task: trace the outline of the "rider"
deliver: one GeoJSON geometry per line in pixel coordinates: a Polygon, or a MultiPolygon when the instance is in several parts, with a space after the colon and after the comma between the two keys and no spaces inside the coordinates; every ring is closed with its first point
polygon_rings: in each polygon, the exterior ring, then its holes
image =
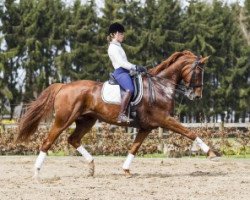
{"type": "Polygon", "coordinates": [[[124,26],[119,23],[115,22],[116,23],[111,24],[108,31],[108,38],[107,38],[109,42],[108,53],[110,59],[115,70],[113,74],[116,80],[120,86],[125,92],[122,96],[121,105],[121,107],[117,121],[119,123],[124,122],[128,122],[128,124],[131,120],[130,118],[126,116],[126,111],[129,103],[134,91],[134,87],[132,79],[130,75],[130,71],[136,70],[139,72],[146,72],[146,68],[141,66],[138,66],[129,62],[128,61],[125,53],[121,45],[124,39],[124,34],[125,30],[124,26]]]}

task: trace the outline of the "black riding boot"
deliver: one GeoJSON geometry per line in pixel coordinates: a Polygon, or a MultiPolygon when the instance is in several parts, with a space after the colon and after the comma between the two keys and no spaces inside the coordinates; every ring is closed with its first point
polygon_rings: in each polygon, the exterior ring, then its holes
{"type": "Polygon", "coordinates": [[[128,122],[133,121],[128,117],[126,115],[126,111],[132,95],[131,92],[127,91],[123,94],[121,101],[121,107],[117,122],[120,123],[125,122],[130,123],[128,122]]]}

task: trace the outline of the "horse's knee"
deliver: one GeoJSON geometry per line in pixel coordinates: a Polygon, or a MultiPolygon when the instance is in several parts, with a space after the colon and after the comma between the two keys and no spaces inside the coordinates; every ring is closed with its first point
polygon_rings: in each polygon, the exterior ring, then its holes
{"type": "Polygon", "coordinates": [[[197,135],[193,132],[189,131],[186,135],[188,138],[194,141],[197,137],[197,135]]]}

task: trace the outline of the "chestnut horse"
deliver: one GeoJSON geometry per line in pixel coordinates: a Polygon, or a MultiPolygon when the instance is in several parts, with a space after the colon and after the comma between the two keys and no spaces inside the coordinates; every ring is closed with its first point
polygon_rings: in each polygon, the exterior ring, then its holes
{"type": "Polygon", "coordinates": [[[216,158],[215,154],[195,133],[185,127],[173,117],[174,97],[178,84],[183,80],[184,84],[188,90],[190,99],[202,98],[204,65],[208,58],[197,57],[191,51],[185,51],[181,52],[176,52],[167,59],[157,66],[149,70],[147,76],[143,76],[143,86],[144,94],[141,101],[137,106],[137,113],[136,120],[129,124],[117,124],[117,119],[120,108],[120,105],[110,104],[104,102],[101,97],[103,83],[87,80],[78,81],[66,84],[56,83],[51,85],[43,91],[39,97],[29,105],[28,109],[20,121],[17,141],[25,141],[36,131],[41,120],[50,114],[54,108],[55,116],[55,120],[52,127],[44,141],[40,149],[40,153],[36,160],[35,167],[35,177],[37,178],[47,152],[58,137],[65,129],[75,122],[76,126],[75,131],[68,137],[68,142],[80,152],[88,162],[90,167],[90,175],[94,175],[94,162],[93,158],[81,143],[82,137],[91,129],[98,119],[107,123],[138,128],[138,132],[126,159],[124,163],[123,168],[125,175],[130,176],[130,165],[139,148],[144,140],[152,130],[158,127],[166,128],[182,135],[196,142],[201,148],[207,154],[209,158],[216,158]],[[154,102],[150,101],[150,88],[154,95],[154,102]],[[151,76],[151,85],[149,84],[148,77],[151,76]]]}

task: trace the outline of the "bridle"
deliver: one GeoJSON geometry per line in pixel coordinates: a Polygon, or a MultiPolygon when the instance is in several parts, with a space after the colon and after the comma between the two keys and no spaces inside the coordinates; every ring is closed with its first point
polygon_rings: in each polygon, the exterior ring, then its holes
{"type": "Polygon", "coordinates": [[[201,62],[201,57],[199,56],[197,56],[196,60],[194,62],[191,67],[191,69],[187,75],[189,75],[191,72],[191,78],[189,82],[184,84],[178,84],[177,87],[176,91],[183,94],[189,98],[189,99],[193,100],[194,97],[193,94],[194,89],[198,87],[202,87],[203,85],[204,70],[203,66],[200,66],[201,62]],[[201,79],[201,84],[197,84],[195,83],[197,78],[197,73],[196,71],[197,67],[200,71],[201,70],[202,75],[201,79]]]}
{"type": "MultiPolygon", "coordinates": [[[[172,84],[176,86],[177,86],[174,90],[179,93],[181,93],[185,95],[186,96],[190,96],[190,95],[195,88],[204,86],[203,85],[203,82],[204,70],[203,66],[200,66],[201,62],[201,57],[199,56],[198,55],[196,59],[194,62],[191,67],[191,69],[188,73],[187,75],[191,73],[192,73],[190,81],[188,83],[182,84],[183,83],[178,84],[174,83],[169,80],[168,79],[168,83],[172,84]],[[202,77],[201,84],[196,84],[195,81],[197,77],[196,69],[198,68],[202,73],[202,77]]],[[[154,76],[150,75],[152,74],[146,73],[148,80],[151,86],[150,89],[150,94],[153,94],[152,87],[153,84],[151,80],[150,79],[154,76]]],[[[164,83],[166,80],[166,78],[163,78],[155,76],[154,78],[157,78],[159,83],[163,86],[167,86],[166,83],[164,83]]],[[[154,102],[156,96],[152,95],[151,100],[150,102],[154,102]]]]}
{"type": "Polygon", "coordinates": [[[201,61],[200,63],[201,58],[199,55],[192,65],[191,68],[190,72],[188,74],[192,73],[190,81],[188,84],[185,84],[188,90],[189,88],[194,89],[198,87],[202,87],[203,85],[204,70],[203,66],[200,66],[201,61]],[[197,77],[196,68],[197,70],[197,68],[201,70],[202,74],[202,77],[201,84],[196,84],[195,81],[197,77]]]}

